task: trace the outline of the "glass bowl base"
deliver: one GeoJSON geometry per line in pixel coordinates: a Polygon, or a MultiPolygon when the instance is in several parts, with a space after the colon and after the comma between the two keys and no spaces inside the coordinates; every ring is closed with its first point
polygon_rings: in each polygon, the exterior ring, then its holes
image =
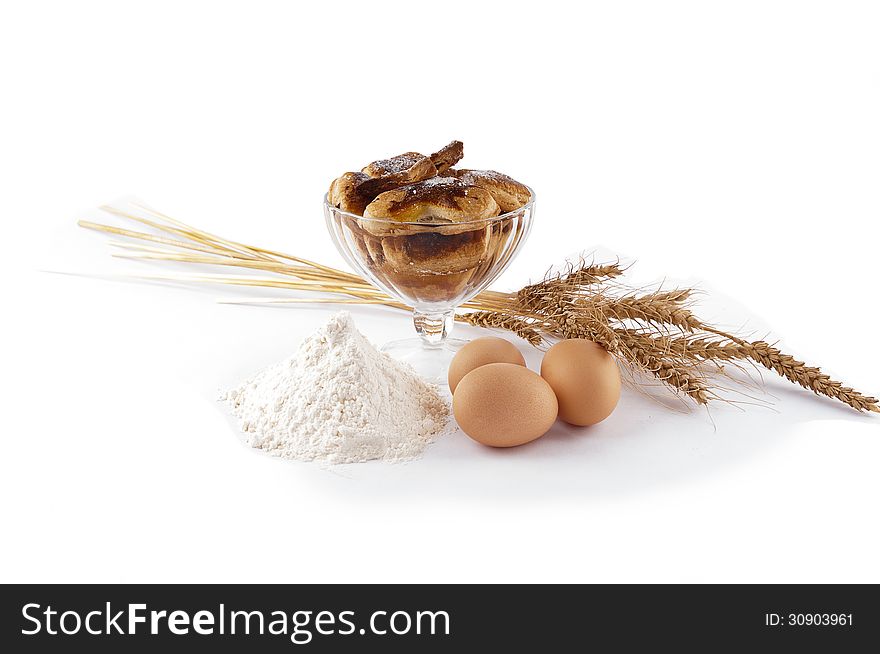
{"type": "Polygon", "coordinates": [[[382,346],[379,350],[388,354],[397,360],[411,365],[425,380],[443,387],[448,385],[447,375],[450,362],[460,348],[464,346],[468,341],[461,339],[447,338],[437,345],[429,345],[420,338],[411,338],[392,341],[382,346]]]}

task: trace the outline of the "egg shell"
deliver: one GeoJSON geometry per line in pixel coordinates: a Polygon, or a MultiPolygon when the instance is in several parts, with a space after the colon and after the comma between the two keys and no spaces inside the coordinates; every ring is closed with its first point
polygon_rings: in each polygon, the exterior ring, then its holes
{"type": "Polygon", "coordinates": [[[541,364],[541,375],[554,390],[559,403],[559,418],[568,423],[580,426],[594,425],[608,417],[614,410],[620,397],[621,381],[619,369],[613,358],[605,349],[591,341],[580,339],[568,339],[555,344],[546,353],[541,364]]]}
{"type": "Polygon", "coordinates": [[[483,337],[471,341],[462,347],[456,354],[450,364],[448,372],[448,382],[450,390],[454,393],[459,382],[466,374],[479,367],[491,363],[509,363],[524,366],[526,365],[523,355],[513,343],[504,339],[495,337],[483,337]]]}
{"type": "Polygon", "coordinates": [[[453,412],[460,428],[475,441],[494,447],[513,447],[533,441],[547,432],[556,420],[558,408],[556,396],[549,384],[536,373],[521,365],[509,363],[491,363],[475,369],[461,379],[453,396],[453,412]]]}

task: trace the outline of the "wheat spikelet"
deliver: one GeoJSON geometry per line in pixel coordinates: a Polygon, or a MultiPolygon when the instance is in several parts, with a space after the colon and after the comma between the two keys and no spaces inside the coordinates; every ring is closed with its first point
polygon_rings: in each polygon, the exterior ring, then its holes
{"type": "Polygon", "coordinates": [[[620,320],[632,320],[643,323],[647,323],[672,325],[686,331],[693,331],[702,328],[702,322],[688,309],[681,306],[681,300],[669,293],[663,293],[644,296],[630,296],[605,300],[599,303],[599,309],[613,318],[620,320]]]}
{"type": "Polygon", "coordinates": [[[616,328],[615,331],[625,333],[635,339],[642,339],[646,347],[651,347],[666,356],[671,356],[696,362],[707,361],[719,362],[739,360],[749,358],[748,352],[740,345],[725,339],[703,335],[694,335],[670,336],[665,334],[649,333],[641,330],[622,328],[616,328]]]}
{"type": "Polygon", "coordinates": [[[553,306],[555,299],[565,295],[582,292],[584,287],[588,287],[617,277],[623,274],[623,270],[619,264],[587,264],[582,260],[579,265],[569,264],[565,272],[547,276],[539,283],[527,285],[515,294],[515,299],[521,308],[531,311],[540,311],[543,306],[553,306]]]}
{"type": "Polygon", "coordinates": [[[657,352],[645,346],[644,342],[627,333],[616,333],[600,321],[585,322],[576,320],[570,320],[560,325],[561,336],[565,338],[585,338],[598,343],[611,352],[615,353],[636,368],[648,372],[677,391],[689,397],[698,404],[706,405],[712,395],[706,384],[692,372],[682,365],[658,356],[657,352]]]}
{"type": "Polygon", "coordinates": [[[877,398],[866,396],[851,388],[843,386],[841,382],[835,381],[816,367],[807,366],[802,362],[763,341],[757,341],[752,343],[747,343],[742,346],[748,351],[751,358],[765,367],[776,372],[785,378],[819,395],[824,395],[838,400],[860,411],[880,412],[877,398]]]}
{"type": "Polygon", "coordinates": [[[664,358],[659,353],[652,349],[644,346],[643,342],[628,335],[624,335],[619,337],[625,349],[634,361],[663,381],[689,397],[699,404],[706,405],[712,395],[705,382],[686,366],[678,362],[664,358]]]}
{"type": "Polygon", "coordinates": [[[517,317],[494,311],[477,311],[459,315],[457,319],[478,327],[504,329],[512,332],[537,347],[544,345],[544,339],[537,330],[532,327],[530,323],[517,317]]]}
{"type": "Polygon", "coordinates": [[[624,271],[618,263],[610,264],[593,264],[587,265],[583,261],[579,266],[573,267],[559,280],[569,285],[579,286],[594,285],[621,276],[624,271]]]}

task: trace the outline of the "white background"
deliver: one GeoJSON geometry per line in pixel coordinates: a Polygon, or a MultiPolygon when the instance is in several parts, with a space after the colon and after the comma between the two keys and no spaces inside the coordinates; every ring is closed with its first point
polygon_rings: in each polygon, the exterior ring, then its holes
{"type": "MultiPolygon", "coordinates": [[[[334,175],[410,148],[428,152],[456,137],[465,141],[467,166],[498,168],[534,186],[540,199],[532,239],[496,288],[514,288],[574,251],[602,246],[637,259],[639,280],[683,279],[716,293],[719,322],[781,337],[786,347],[868,392],[880,393],[877,347],[877,249],[880,213],[880,11],[871,2],[607,3],[426,3],[154,2],[4,3],[0,13],[0,192],[3,226],[0,502],[0,581],[407,581],[589,581],[880,582],[877,507],[880,422],[766,377],[774,408],[717,406],[710,413],[673,411],[628,391],[614,416],[591,431],[558,428],[533,445],[505,452],[483,449],[459,433],[435,444],[417,463],[335,469],[281,461],[247,449],[216,397],[217,389],[287,355],[332,309],[217,305],[233,293],[223,288],[177,288],[50,272],[97,274],[168,271],[110,258],[106,239],[74,226],[101,204],[132,193],[169,214],[229,237],[342,265],[325,232],[319,200],[334,175]]],[[[411,327],[403,314],[366,309],[354,313],[361,330],[375,342],[407,335],[411,327]]]]}

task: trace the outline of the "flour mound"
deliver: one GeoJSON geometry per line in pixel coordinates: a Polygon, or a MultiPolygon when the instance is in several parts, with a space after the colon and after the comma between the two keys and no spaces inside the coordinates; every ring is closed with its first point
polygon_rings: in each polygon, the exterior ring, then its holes
{"type": "Polygon", "coordinates": [[[340,312],[305,340],[294,355],[263,370],[237,387],[220,395],[241,422],[248,444],[277,456],[304,461],[320,461],[336,464],[361,462],[371,460],[399,461],[417,458],[445,427],[449,417],[449,408],[436,387],[427,383],[410,367],[376,350],[356,328],[349,312],[340,312]]]}

